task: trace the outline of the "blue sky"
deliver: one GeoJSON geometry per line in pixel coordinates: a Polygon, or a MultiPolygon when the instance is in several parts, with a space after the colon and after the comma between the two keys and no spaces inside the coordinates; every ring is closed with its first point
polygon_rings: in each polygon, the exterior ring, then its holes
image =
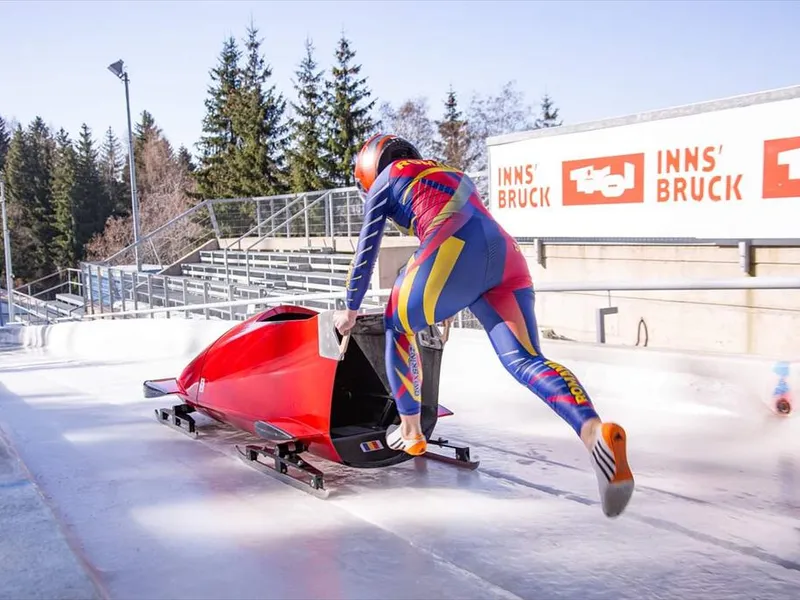
{"type": "Polygon", "coordinates": [[[27,123],[36,115],[76,136],[82,122],[87,122],[98,139],[109,125],[123,138],[126,132],[124,86],[105,67],[121,57],[129,68],[133,115],[149,110],[176,147],[183,143],[193,151],[200,132],[210,68],[214,66],[224,38],[232,34],[241,40],[252,15],[264,41],[264,49],[280,91],[292,95],[291,78],[302,56],[305,36],[313,38],[319,62],[331,65],[336,41],[344,29],[377,97],[395,103],[412,96],[427,95],[436,118],[451,83],[465,103],[473,92],[495,92],[511,78],[532,102],[547,90],[553,97],[566,123],[572,123],[800,84],[800,1],[662,2],[465,2],[312,1],[278,2],[133,2],[1,1],[0,11],[0,115],[27,123]]]}

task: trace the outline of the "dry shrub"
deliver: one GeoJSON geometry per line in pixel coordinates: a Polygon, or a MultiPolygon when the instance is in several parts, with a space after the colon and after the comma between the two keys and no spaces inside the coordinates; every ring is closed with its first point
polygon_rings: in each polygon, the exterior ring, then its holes
{"type": "MultiPolygon", "coordinates": [[[[195,201],[188,195],[195,190],[195,184],[190,174],[173,153],[168,142],[162,138],[156,137],[145,142],[137,171],[137,186],[139,190],[140,239],[192,207],[195,201]]],[[[179,220],[140,245],[140,253],[144,263],[166,265],[175,262],[208,236],[209,230],[196,222],[195,215],[179,220]]],[[[95,235],[86,247],[88,261],[102,261],[134,243],[132,216],[109,218],[102,234],[95,235]]],[[[134,263],[134,254],[132,250],[114,259],[113,264],[134,263]]]]}

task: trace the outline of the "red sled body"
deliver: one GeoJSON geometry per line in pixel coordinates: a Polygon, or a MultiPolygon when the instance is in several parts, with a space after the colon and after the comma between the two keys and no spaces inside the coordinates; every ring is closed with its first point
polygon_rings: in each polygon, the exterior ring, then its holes
{"type": "MultiPolygon", "coordinates": [[[[382,314],[360,314],[347,340],[341,340],[332,323],[332,313],[291,305],[271,308],[237,324],[199,353],[177,378],[145,381],[144,388],[146,397],[176,395],[182,404],[155,411],[160,421],[195,436],[199,434],[190,413],[196,411],[256,436],[272,447],[251,445],[238,451],[254,467],[285,477],[290,466],[311,476],[310,488],[325,496],[323,474],[301,458],[303,452],[354,468],[382,467],[403,462],[413,456],[386,448],[385,437],[387,427],[400,420],[385,372],[385,335],[382,314]],[[256,460],[260,456],[271,458],[274,466],[268,466],[256,460]]],[[[445,341],[434,325],[417,335],[423,375],[421,420],[424,433],[431,443],[456,449],[456,462],[474,468],[478,464],[469,459],[469,449],[431,438],[439,417],[453,414],[438,403],[440,365],[445,341]]],[[[429,458],[453,459],[431,454],[429,458]]]]}

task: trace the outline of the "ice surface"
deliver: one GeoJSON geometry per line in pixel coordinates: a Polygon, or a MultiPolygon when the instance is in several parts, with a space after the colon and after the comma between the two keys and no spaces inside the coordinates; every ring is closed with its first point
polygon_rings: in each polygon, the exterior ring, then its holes
{"type": "MultiPolygon", "coordinates": [[[[482,338],[454,336],[445,351],[439,400],[456,414],[440,421],[438,433],[469,444],[482,465],[472,472],[420,459],[382,470],[350,470],[316,460],[337,493],[322,501],[248,468],[235,457],[233,444],[245,437],[215,425],[198,441],[156,423],[153,411],[170,400],[142,398],[142,380],[176,375],[189,357],[108,361],[64,358],[41,351],[0,352],[0,423],[62,526],[77,557],[86,562],[103,595],[118,598],[532,598],[800,598],[800,431],[797,418],[775,418],[762,406],[741,404],[735,390],[717,381],[584,363],[567,364],[584,380],[602,416],[625,425],[638,488],[626,513],[613,521],[602,516],[587,454],[572,431],[546,406],[511,379],[482,338]],[[708,392],[709,402],[691,401],[701,393],[708,392]]],[[[0,545],[11,549],[22,542],[0,534],[0,545]]],[[[0,576],[0,596],[11,594],[0,576]]]]}

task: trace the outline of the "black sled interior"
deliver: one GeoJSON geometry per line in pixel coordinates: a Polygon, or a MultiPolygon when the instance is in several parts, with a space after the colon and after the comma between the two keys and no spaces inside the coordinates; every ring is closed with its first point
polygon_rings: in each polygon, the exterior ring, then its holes
{"type": "MultiPolygon", "coordinates": [[[[385,448],[385,429],[393,423],[399,423],[399,416],[386,373],[385,350],[385,334],[382,314],[367,314],[358,316],[344,357],[337,367],[331,405],[331,439],[344,464],[354,467],[380,467],[408,460],[410,455],[385,448]]],[[[437,423],[439,382],[443,344],[437,327],[431,327],[417,334],[417,339],[423,376],[421,424],[426,437],[430,437],[437,423]]]]}

